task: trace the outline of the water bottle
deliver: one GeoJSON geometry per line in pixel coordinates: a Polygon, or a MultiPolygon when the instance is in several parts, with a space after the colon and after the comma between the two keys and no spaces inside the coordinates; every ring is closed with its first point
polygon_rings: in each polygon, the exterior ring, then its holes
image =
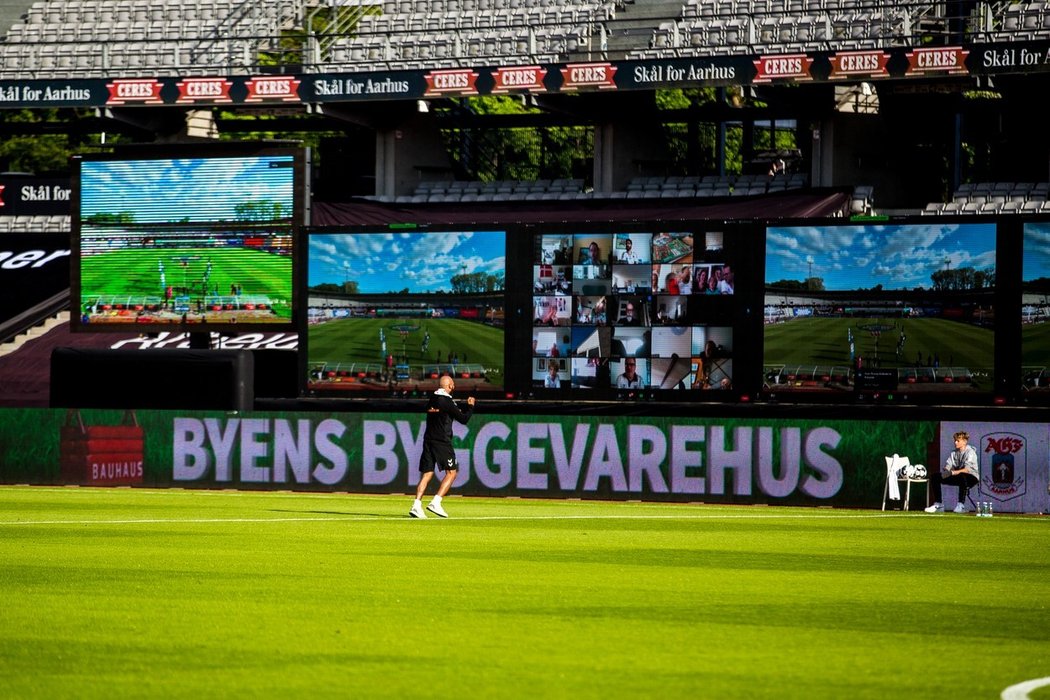
{"type": "Polygon", "coordinates": [[[993,504],[991,501],[987,501],[986,504],[986,517],[992,517],[993,515],[993,504]]]}

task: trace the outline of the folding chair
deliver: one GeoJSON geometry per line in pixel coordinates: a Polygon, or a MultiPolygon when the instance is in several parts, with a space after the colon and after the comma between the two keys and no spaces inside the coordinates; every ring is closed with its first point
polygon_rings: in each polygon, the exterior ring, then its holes
{"type": "Polygon", "coordinates": [[[921,483],[926,485],[928,498],[928,477],[924,478],[904,476],[901,472],[902,467],[910,466],[910,459],[895,454],[891,456],[886,456],[886,480],[883,497],[882,510],[885,511],[890,490],[891,479],[896,479],[898,483],[905,482],[905,491],[903,499],[903,510],[908,512],[910,503],[910,491],[912,483],[921,483]]]}

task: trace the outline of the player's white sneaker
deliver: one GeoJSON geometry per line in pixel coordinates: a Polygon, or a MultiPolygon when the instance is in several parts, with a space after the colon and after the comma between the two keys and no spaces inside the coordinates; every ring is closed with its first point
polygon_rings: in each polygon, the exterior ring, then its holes
{"type": "Polygon", "coordinates": [[[943,513],[944,508],[942,503],[935,503],[925,509],[925,512],[930,513],[943,513]]]}
{"type": "Polygon", "coordinates": [[[957,514],[960,514],[968,512],[967,506],[963,503],[958,503],[954,509],[953,512],[957,514]]]}
{"type": "Polygon", "coordinates": [[[441,505],[437,503],[432,502],[427,505],[426,509],[432,513],[442,518],[446,518],[449,517],[441,505]]]}
{"type": "Polygon", "coordinates": [[[426,519],[427,516],[420,504],[414,504],[409,512],[410,517],[422,519],[426,519]]]}

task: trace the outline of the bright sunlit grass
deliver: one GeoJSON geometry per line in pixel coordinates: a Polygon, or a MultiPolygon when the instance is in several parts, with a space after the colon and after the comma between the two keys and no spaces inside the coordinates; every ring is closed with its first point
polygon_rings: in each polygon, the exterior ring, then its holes
{"type": "Polygon", "coordinates": [[[977,517],[815,509],[463,498],[445,500],[451,519],[409,520],[409,497],[171,490],[2,487],[0,499],[0,697],[510,697],[871,698],[996,697],[1009,684],[1050,675],[1050,518],[977,517]]]}

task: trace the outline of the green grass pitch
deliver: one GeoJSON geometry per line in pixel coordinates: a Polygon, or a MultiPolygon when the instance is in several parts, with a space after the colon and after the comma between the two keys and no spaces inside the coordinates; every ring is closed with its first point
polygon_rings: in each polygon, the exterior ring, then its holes
{"type": "Polygon", "coordinates": [[[1027,324],[1022,327],[1022,365],[1027,366],[1037,366],[1041,367],[1050,366],[1050,323],[1044,321],[1043,323],[1027,324]]]}
{"type": "Polygon", "coordinates": [[[425,697],[500,698],[996,698],[1008,686],[1050,674],[1050,517],[977,517],[842,510],[448,498],[449,519],[408,519],[409,497],[173,490],[2,487],[0,499],[0,696],[12,698],[425,697]]]}
{"type": "Polygon", "coordinates": [[[139,295],[163,298],[164,288],[161,284],[158,262],[164,263],[166,284],[177,287],[187,286],[199,294],[202,277],[206,269],[206,261],[210,259],[213,265],[209,281],[209,290],[217,288],[220,295],[228,295],[232,284],[242,285],[245,295],[265,295],[274,300],[290,301],[292,294],[292,261],[290,257],[244,248],[200,248],[196,249],[147,249],[127,250],[88,256],[83,259],[81,270],[82,296],[139,295]],[[179,262],[179,258],[199,257],[184,268],[179,262]]]}
{"type": "Polygon", "coordinates": [[[879,337],[878,350],[882,368],[915,366],[918,352],[922,355],[924,365],[932,353],[939,356],[941,367],[966,367],[976,371],[991,371],[994,355],[994,332],[990,329],[943,319],[927,318],[894,319],[846,318],[797,318],[782,324],[766,325],[764,329],[764,364],[794,364],[849,365],[848,328],[852,328],[856,353],[866,358],[872,358],[876,352],[875,339],[866,327],[899,325],[895,329],[883,331],[879,337]],[[901,323],[906,337],[901,361],[895,360],[895,351],[901,323]]]}
{"type": "Polygon", "coordinates": [[[330,364],[359,362],[378,363],[383,359],[379,337],[380,328],[384,329],[387,351],[399,357],[404,350],[411,365],[435,363],[439,355],[442,363],[446,362],[449,352],[457,352],[460,363],[481,364],[502,373],[504,362],[504,330],[475,321],[442,318],[380,319],[337,319],[308,328],[308,357],[311,364],[325,362],[330,364]],[[396,329],[398,326],[419,328],[410,332],[404,342],[396,329]],[[425,332],[429,332],[430,340],[427,352],[423,354],[422,347],[425,332]]]}

